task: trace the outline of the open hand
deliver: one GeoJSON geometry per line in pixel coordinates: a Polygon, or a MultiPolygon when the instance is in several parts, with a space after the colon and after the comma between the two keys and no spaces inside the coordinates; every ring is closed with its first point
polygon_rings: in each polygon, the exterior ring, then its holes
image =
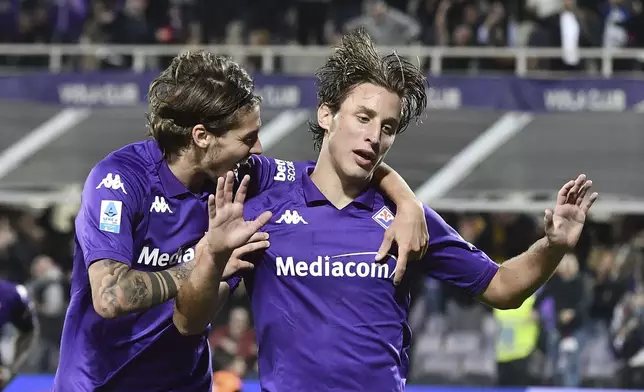
{"type": "Polygon", "coordinates": [[[545,227],[545,233],[551,245],[569,251],[575,247],[579,239],[588,213],[593,204],[598,199],[598,193],[594,192],[587,197],[592,186],[592,181],[586,179],[586,174],[580,174],[576,180],[572,180],[565,184],[558,193],[556,205],[553,211],[549,209],[545,211],[544,221],[545,227]]]}
{"type": "Polygon", "coordinates": [[[226,178],[219,178],[217,182],[217,190],[215,195],[210,195],[208,201],[209,229],[206,237],[209,251],[216,256],[215,260],[226,263],[235,249],[245,245],[256,232],[270,220],[271,212],[265,211],[256,220],[246,221],[243,215],[243,204],[248,190],[249,176],[244,177],[234,198],[233,193],[235,176],[231,171],[226,174],[226,178]]]}
{"type": "Polygon", "coordinates": [[[254,265],[252,262],[248,261],[247,254],[260,250],[268,248],[270,244],[268,240],[269,236],[268,233],[258,232],[253,235],[246,244],[234,250],[229,258],[224,270],[222,277],[222,279],[227,279],[240,271],[253,269],[254,265]]]}

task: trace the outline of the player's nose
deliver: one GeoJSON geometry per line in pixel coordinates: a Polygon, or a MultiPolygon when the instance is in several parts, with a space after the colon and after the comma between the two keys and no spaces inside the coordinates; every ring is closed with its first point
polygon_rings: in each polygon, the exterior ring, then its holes
{"type": "Polygon", "coordinates": [[[365,138],[365,139],[369,144],[372,149],[377,153],[379,149],[380,141],[380,128],[377,126],[370,126],[366,133],[365,138]]]}
{"type": "Polygon", "coordinates": [[[259,155],[263,153],[263,148],[260,140],[258,138],[257,140],[253,146],[250,151],[251,154],[254,154],[259,155]]]}

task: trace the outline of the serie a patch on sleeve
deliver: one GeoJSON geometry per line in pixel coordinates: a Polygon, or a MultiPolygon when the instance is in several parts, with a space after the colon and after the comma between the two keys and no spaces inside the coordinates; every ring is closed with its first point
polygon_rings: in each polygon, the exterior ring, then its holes
{"type": "Polygon", "coordinates": [[[99,229],[106,232],[119,234],[120,230],[122,213],[122,201],[114,200],[101,200],[100,214],[99,225],[99,229]]]}

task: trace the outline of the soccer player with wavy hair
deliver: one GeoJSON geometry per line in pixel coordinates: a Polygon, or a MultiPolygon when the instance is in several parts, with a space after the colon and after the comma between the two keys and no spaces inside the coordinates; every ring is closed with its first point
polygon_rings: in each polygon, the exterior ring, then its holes
{"type": "Polygon", "coordinates": [[[497,308],[516,308],[550,277],[564,254],[577,244],[588,211],[597,197],[596,192],[587,197],[592,184],[583,175],[561,187],[555,209],[545,212],[545,235],[524,253],[498,266],[486,255],[464,240],[431,207],[423,207],[430,237],[428,251],[424,257],[410,264],[400,285],[393,275],[399,253],[389,252],[381,263],[375,261],[380,238],[398,212],[394,203],[375,186],[372,178],[399,134],[425,111],[425,79],[418,68],[395,54],[380,57],[366,32],[359,30],[344,36],[341,44],[318,72],[318,101],[317,121],[311,125],[319,155],[317,162],[304,169],[298,179],[285,188],[268,190],[243,205],[243,217],[251,221],[261,215],[266,206],[272,206],[273,216],[262,230],[270,235],[270,247],[254,252],[255,269],[242,273],[250,297],[259,351],[259,375],[263,392],[311,391],[404,392],[408,370],[411,335],[408,323],[410,280],[428,275],[456,286],[485,303],[497,308]]]}

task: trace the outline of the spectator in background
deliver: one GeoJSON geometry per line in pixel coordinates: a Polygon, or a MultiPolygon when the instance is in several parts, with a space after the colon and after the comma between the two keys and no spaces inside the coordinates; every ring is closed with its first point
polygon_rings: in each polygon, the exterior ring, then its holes
{"type": "Polygon", "coordinates": [[[52,42],[69,43],[77,42],[82,33],[85,21],[89,14],[90,8],[90,2],[86,0],[54,0],[50,11],[52,23],[52,42]]]}
{"type": "Polygon", "coordinates": [[[436,13],[440,0],[421,0],[416,3],[417,7],[414,13],[418,18],[422,29],[420,38],[423,45],[432,46],[436,44],[436,28],[435,24],[436,20],[436,13]]]}
{"type": "Polygon", "coordinates": [[[633,47],[640,48],[644,47],[644,8],[642,0],[633,0],[632,5],[632,12],[629,19],[624,23],[629,33],[632,37],[632,39],[629,46],[633,47]]]}
{"type": "Polygon", "coordinates": [[[365,0],[365,14],[348,21],[343,28],[347,32],[363,27],[368,34],[372,37],[373,42],[377,45],[387,45],[391,46],[411,44],[420,37],[421,29],[419,24],[413,17],[394,8],[388,6],[384,0],[365,0]]]}
{"type": "Polygon", "coordinates": [[[209,0],[195,0],[194,11],[194,29],[200,43],[209,44],[222,44],[226,43],[228,25],[235,21],[241,19],[241,10],[244,4],[238,0],[219,0],[215,1],[209,0]]]}
{"type": "Polygon", "coordinates": [[[41,327],[40,340],[31,359],[32,371],[47,373],[54,373],[57,367],[62,333],[62,327],[68,303],[69,284],[63,272],[53,259],[43,254],[35,258],[31,265],[32,280],[29,285],[29,290],[32,294],[37,317],[41,327]]]}
{"type": "Polygon", "coordinates": [[[601,327],[608,328],[610,325],[614,310],[618,303],[629,290],[629,281],[620,276],[619,269],[615,262],[616,253],[613,249],[599,248],[593,251],[589,262],[589,266],[594,272],[592,303],[589,314],[593,323],[600,323],[601,327]]]}
{"type": "Polygon", "coordinates": [[[560,13],[562,8],[562,0],[525,0],[524,21],[521,27],[521,32],[519,35],[519,46],[525,46],[529,45],[538,47],[547,46],[550,42],[550,32],[544,28],[550,18],[560,13]]]}
{"type": "Polygon", "coordinates": [[[20,241],[17,233],[11,224],[9,216],[4,216],[0,215],[0,277],[16,283],[25,283],[29,277],[29,271],[28,267],[30,259],[26,254],[28,250],[26,246],[20,241]]]}
{"type": "MultiPolygon", "coordinates": [[[[628,31],[625,26],[626,21],[630,18],[630,11],[623,0],[609,0],[602,8],[603,18],[603,28],[602,47],[609,49],[619,49],[627,46],[629,42],[629,36],[628,31]]],[[[613,67],[615,71],[633,69],[633,61],[629,59],[615,59],[613,62],[613,67]]]]}
{"type": "MultiPolygon", "coordinates": [[[[81,42],[94,43],[121,44],[150,44],[155,42],[155,34],[146,17],[147,0],[126,0],[124,5],[121,9],[114,0],[95,0],[92,15],[86,26],[81,42]]],[[[91,69],[98,68],[129,68],[132,64],[132,57],[108,52],[86,58],[86,67],[91,69]],[[94,63],[97,57],[100,61],[100,65],[94,63]]]]}
{"type": "Polygon", "coordinates": [[[580,387],[580,356],[584,341],[585,324],[587,320],[589,290],[587,290],[587,284],[583,275],[579,269],[579,263],[576,256],[570,253],[565,256],[557,269],[556,273],[546,285],[540,296],[542,298],[553,298],[556,318],[556,329],[550,332],[550,341],[549,356],[556,368],[555,372],[556,384],[568,387],[580,387]]]}
{"type": "Polygon", "coordinates": [[[209,338],[210,343],[213,350],[213,369],[228,370],[242,377],[255,369],[257,354],[257,347],[255,341],[255,336],[251,327],[249,311],[246,308],[238,307],[231,310],[229,316],[228,325],[219,327],[212,332],[209,338]]]}
{"type": "Polygon", "coordinates": [[[331,33],[329,37],[329,42],[335,45],[339,44],[341,35],[342,35],[344,27],[348,21],[360,16],[363,10],[363,0],[331,0],[330,11],[330,21],[331,33]]]}
{"type": "MultiPolygon", "coordinates": [[[[253,2],[251,7],[247,8],[245,16],[245,25],[248,35],[247,43],[251,45],[261,46],[279,43],[283,40],[286,33],[285,28],[286,24],[286,14],[289,4],[289,0],[272,0],[270,1],[263,1],[253,2]]],[[[245,65],[251,70],[257,71],[262,69],[262,58],[259,56],[249,56],[245,65]]],[[[276,57],[274,67],[278,72],[281,65],[281,59],[276,57]]]]}
{"type": "MultiPolygon", "coordinates": [[[[496,1],[483,19],[477,30],[477,44],[483,46],[502,47],[513,46],[514,42],[510,42],[511,38],[513,41],[511,26],[508,20],[506,9],[501,1],[496,1]]],[[[479,61],[479,69],[500,70],[506,69],[511,71],[514,67],[514,60],[510,58],[484,58],[479,61]]]]}
{"type": "MultiPolygon", "coordinates": [[[[643,4],[641,0],[633,0],[631,4],[629,16],[625,21],[619,24],[624,27],[630,39],[627,46],[633,48],[640,48],[644,47],[644,15],[643,4]]],[[[644,58],[639,57],[632,64],[633,69],[642,69],[644,62],[644,58]]]]}
{"type": "MultiPolygon", "coordinates": [[[[479,3],[474,1],[460,0],[441,0],[436,12],[436,20],[435,24],[436,32],[436,44],[440,46],[477,46],[478,42],[478,32],[484,17],[482,14],[479,3]]],[[[443,67],[446,70],[450,70],[467,71],[475,65],[470,58],[462,58],[444,58],[443,67]]]]}
{"type": "Polygon", "coordinates": [[[296,25],[296,40],[301,45],[313,44],[316,45],[324,45],[326,41],[325,38],[325,26],[329,12],[330,0],[295,0],[297,16],[296,25]]]}
{"type": "Polygon", "coordinates": [[[625,361],[621,376],[621,388],[630,389],[640,389],[644,383],[644,290],[640,287],[636,293],[626,296],[615,309],[615,314],[612,325],[613,339],[613,345],[618,357],[625,361]]]}
{"type": "Polygon", "coordinates": [[[540,330],[536,294],[528,298],[518,309],[504,310],[494,309],[494,315],[499,327],[497,342],[497,369],[499,386],[521,386],[534,384],[534,371],[531,360],[532,356],[536,354],[540,330]]]}

